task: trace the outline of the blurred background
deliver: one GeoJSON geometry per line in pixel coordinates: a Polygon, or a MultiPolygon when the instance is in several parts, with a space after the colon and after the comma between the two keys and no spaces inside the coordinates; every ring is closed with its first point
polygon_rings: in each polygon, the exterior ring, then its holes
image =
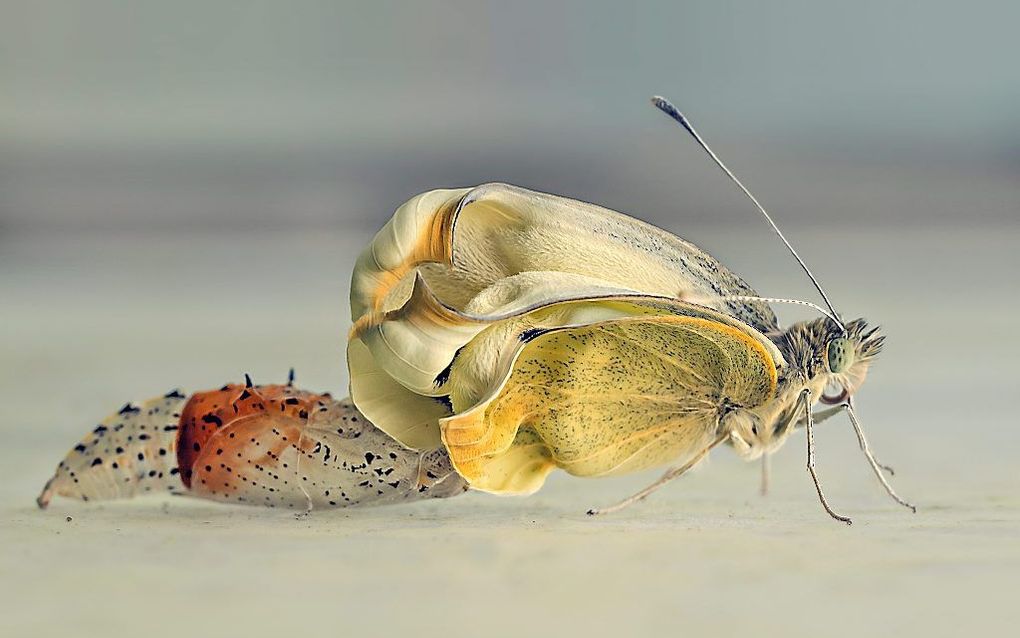
{"type": "Polygon", "coordinates": [[[5,231],[159,230],[323,228],[354,222],[374,229],[399,202],[424,189],[501,180],[596,201],[655,220],[747,225],[749,216],[721,179],[700,155],[647,106],[653,92],[672,97],[787,223],[867,225],[1014,223],[1020,153],[1020,70],[1015,26],[1020,19],[1018,3],[929,1],[828,3],[806,1],[629,3],[601,2],[110,2],[4,2],[0,31],[0,224],[5,231]]]}
{"type": "MultiPolygon", "coordinates": [[[[545,2],[222,2],[0,1],[0,545],[0,614],[12,635],[179,635],[198,619],[211,631],[277,636],[342,626],[350,633],[454,636],[465,626],[489,636],[517,634],[528,609],[550,633],[812,635],[1006,633],[1020,579],[1020,489],[1015,460],[1020,441],[1014,409],[1020,253],[1020,3],[1004,1],[545,2]],[[896,507],[873,481],[846,422],[818,429],[818,464],[832,504],[856,519],[850,531],[823,516],[803,467],[803,439],[795,436],[776,456],[773,496],[757,496],[758,469],[722,452],[707,467],[618,518],[590,521],[581,512],[632,493],[652,475],[588,482],[556,474],[542,492],[525,500],[474,495],[402,509],[318,513],[306,519],[174,499],[86,507],[64,502],[38,513],[32,501],[60,457],[97,420],[124,403],[170,390],[217,387],[250,371],[257,382],[279,381],[295,365],[300,386],[344,394],[349,271],[359,251],[398,205],[420,191],[500,180],[598,203],[658,224],[704,247],[766,295],[817,299],[802,273],[752,208],[684,133],[647,103],[656,92],[673,99],[778,220],[846,316],[862,314],[883,325],[888,345],[857,401],[879,457],[896,467],[899,490],[922,507],[915,517],[896,507]]],[[[784,321],[807,316],[782,307],[784,321]]]]}

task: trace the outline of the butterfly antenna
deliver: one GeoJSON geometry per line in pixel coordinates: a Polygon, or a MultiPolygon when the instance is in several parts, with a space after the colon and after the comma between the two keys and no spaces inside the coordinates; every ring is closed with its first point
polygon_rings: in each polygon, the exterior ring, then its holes
{"type": "Polygon", "coordinates": [[[668,100],[659,96],[654,96],[651,101],[653,105],[681,125],[694,139],[724,173],[734,182],[753,203],[763,215],[769,224],[797,261],[812,282],[831,312],[831,317],[845,334],[846,329],[834,307],[823,289],[806,264],[784,235],[767,211],[751,193],[719,158],[711,149],[694,128],[687,118],[668,100]]]}

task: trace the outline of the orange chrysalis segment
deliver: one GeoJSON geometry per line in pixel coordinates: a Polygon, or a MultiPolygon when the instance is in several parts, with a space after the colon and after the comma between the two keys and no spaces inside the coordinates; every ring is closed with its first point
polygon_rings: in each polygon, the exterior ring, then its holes
{"type": "Polygon", "coordinates": [[[330,399],[329,394],[318,394],[297,389],[288,385],[272,385],[258,386],[235,384],[228,384],[220,389],[196,393],[190,398],[181,414],[177,450],[178,463],[183,483],[190,489],[197,462],[204,454],[211,438],[221,430],[247,417],[267,414],[304,422],[316,407],[326,404],[330,399]]]}
{"type": "Polygon", "coordinates": [[[308,496],[301,491],[301,477],[297,476],[304,424],[306,420],[271,411],[261,411],[236,418],[213,433],[196,457],[189,473],[190,487],[195,495],[214,499],[266,505],[304,506],[308,496]]]}
{"type": "MultiPolygon", "coordinates": [[[[457,495],[467,488],[463,480],[455,473],[445,450],[416,451],[405,447],[375,428],[349,401],[334,401],[327,396],[303,392],[284,386],[244,387],[227,409],[216,407],[213,416],[233,413],[236,404],[238,414],[214,430],[197,428],[190,454],[189,482],[193,496],[239,504],[308,509],[369,504],[376,505],[408,500],[457,495]]],[[[203,413],[188,415],[202,420],[203,413]]],[[[219,403],[217,396],[209,405],[219,403]]]]}

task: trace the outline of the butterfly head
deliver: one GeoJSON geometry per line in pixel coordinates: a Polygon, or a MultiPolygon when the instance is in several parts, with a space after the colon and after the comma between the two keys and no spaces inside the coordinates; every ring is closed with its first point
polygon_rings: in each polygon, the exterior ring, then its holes
{"type": "Polygon", "coordinates": [[[793,370],[803,374],[811,385],[826,389],[819,399],[825,404],[839,404],[854,394],[864,383],[870,366],[883,347],[884,336],[879,333],[877,328],[870,328],[865,319],[857,319],[846,323],[845,332],[825,318],[793,324],[776,342],[793,370]]]}

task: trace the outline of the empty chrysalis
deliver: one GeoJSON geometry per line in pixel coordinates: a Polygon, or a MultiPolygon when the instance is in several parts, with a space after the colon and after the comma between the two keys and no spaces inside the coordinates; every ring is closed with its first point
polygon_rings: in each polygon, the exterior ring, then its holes
{"type": "Polygon", "coordinates": [[[765,458],[801,426],[806,430],[808,466],[821,503],[833,518],[850,523],[827,504],[815,471],[813,426],[846,411],[867,459],[891,497],[913,509],[893,492],[868,446],[851,402],[884,340],[861,319],[844,323],[810,271],[765,211],[668,100],[654,98],[655,105],[679,122],[756,205],[816,286],[825,305],[760,296],[747,282],[690,242],[632,217],[587,203],[498,183],[423,193],[403,204],[363,251],[352,273],[347,355],[351,398],[341,401],[295,388],[292,374],[285,385],[232,384],[188,396],[176,391],[112,414],[67,454],[37,500],[45,508],[55,495],[97,501],[163,489],[231,503],[305,509],[378,504],[459,494],[467,489],[504,494],[528,494],[540,489],[549,473],[558,469],[580,477],[614,476],[675,463],[660,480],[621,503],[589,514],[613,512],[641,499],[695,465],[719,445],[728,445],[745,459],[765,458]],[[772,303],[798,303],[818,310],[822,317],[780,328],[772,303]],[[815,411],[819,401],[833,406],[815,411]]]}

